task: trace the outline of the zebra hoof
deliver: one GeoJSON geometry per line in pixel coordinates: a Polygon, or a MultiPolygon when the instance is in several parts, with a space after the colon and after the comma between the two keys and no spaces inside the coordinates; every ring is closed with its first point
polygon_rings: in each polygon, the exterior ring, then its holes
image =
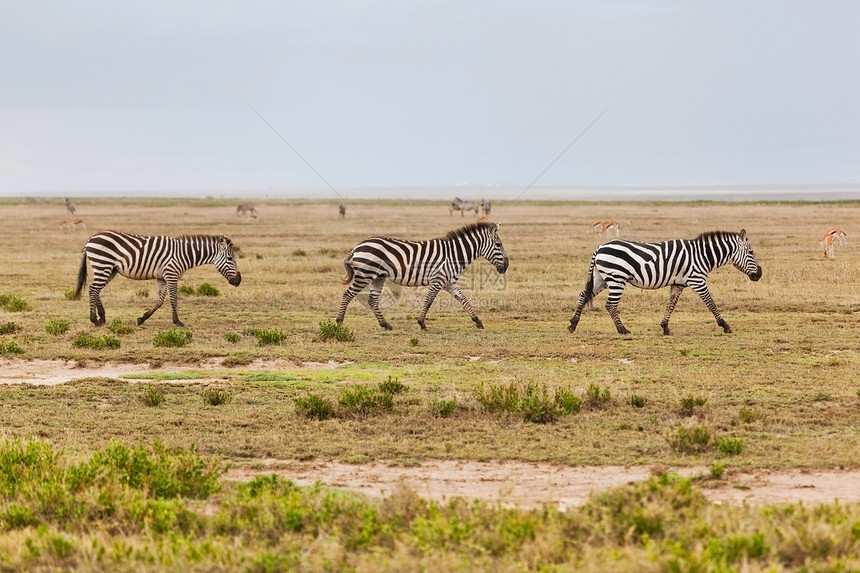
{"type": "Polygon", "coordinates": [[[624,327],[618,327],[617,330],[618,334],[624,335],[628,335],[632,333],[626,328],[624,327]]]}
{"type": "Polygon", "coordinates": [[[384,329],[389,331],[394,329],[392,327],[389,323],[385,322],[386,323],[381,323],[380,326],[384,329]]]}
{"type": "Polygon", "coordinates": [[[418,323],[422,331],[426,331],[427,329],[425,324],[424,321],[418,321],[418,323]]]}
{"type": "Polygon", "coordinates": [[[475,320],[476,327],[479,329],[484,329],[484,327],[483,323],[479,320],[475,320]]]}
{"type": "Polygon", "coordinates": [[[137,319],[137,325],[140,326],[146,321],[146,318],[144,317],[140,317],[138,318],[137,319]]]}

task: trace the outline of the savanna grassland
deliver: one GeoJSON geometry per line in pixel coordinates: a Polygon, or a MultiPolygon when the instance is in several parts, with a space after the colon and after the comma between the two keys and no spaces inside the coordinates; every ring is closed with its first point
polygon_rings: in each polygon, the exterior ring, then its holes
{"type": "Polygon", "coordinates": [[[355,202],[341,220],[335,202],[259,201],[257,222],[235,216],[235,200],[79,200],[76,210],[89,229],[63,230],[57,224],[68,217],[61,201],[0,201],[6,245],[0,283],[0,363],[65,359],[70,368],[109,362],[140,364],[138,372],[115,378],[82,378],[54,386],[15,384],[0,386],[0,425],[5,441],[0,457],[10,485],[2,485],[0,563],[14,568],[258,570],[751,570],[855,570],[860,567],[860,508],[853,506],[754,508],[721,508],[707,503],[694,483],[671,474],[596,497],[584,508],[533,512],[490,504],[434,503],[404,491],[378,503],[319,488],[306,491],[271,477],[240,486],[217,481],[227,463],[252,466],[261,459],[367,461],[414,465],[430,459],[543,461],[563,465],[711,466],[711,479],[740,468],[857,468],[860,463],[860,290],[855,279],[860,253],[852,244],[860,219],[860,203],[496,203],[492,211],[511,262],[504,278],[483,260],[467,270],[460,282],[487,328],[479,331],[449,294],[440,293],[421,332],[416,322],[422,290],[391,288],[384,314],[395,330],[382,331],[369,309],[354,300],[344,321],[346,340],[327,339],[343,290],[341,261],[356,243],[373,234],[430,239],[473,219],[449,214],[446,202],[355,202]],[[622,238],[652,240],[694,236],[705,230],[746,230],[765,274],[755,283],[728,265],[710,275],[710,293],[734,332],[726,336],[696,294],[685,291],[672,317],[672,336],[662,336],[659,325],[669,293],[626,288],[619,310],[632,335],[618,336],[599,296],[573,334],[566,330],[594,248],[606,239],[589,231],[590,220],[620,220],[622,238]],[[186,273],[178,311],[187,329],[174,329],[168,303],[139,328],[134,324],[156,297],[156,283],[117,278],[102,292],[108,325],[97,330],[89,321],[87,301],[69,301],[86,237],[106,228],[149,234],[224,233],[237,245],[242,284],[232,288],[210,265],[186,273]],[[818,246],[819,236],[835,225],[846,230],[849,242],[826,260],[818,246]]]}

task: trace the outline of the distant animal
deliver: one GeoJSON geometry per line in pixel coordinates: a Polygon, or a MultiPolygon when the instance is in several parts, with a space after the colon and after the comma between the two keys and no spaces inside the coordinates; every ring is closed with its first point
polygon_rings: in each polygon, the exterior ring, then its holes
{"type": "Polygon", "coordinates": [[[843,245],[846,243],[846,233],[840,228],[833,228],[825,233],[818,245],[823,248],[825,258],[830,258],[834,257],[835,245],[837,241],[843,245]]]}
{"type": "Polygon", "coordinates": [[[489,215],[490,214],[492,205],[491,206],[491,201],[482,199],[481,204],[482,213],[485,215],[489,215]]]}
{"type": "Polygon", "coordinates": [[[471,201],[465,201],[459,198],[455,197],[451,203],[449,207],[449,214],[453,214],[454,211],[461,211],[461,216],[467,211],[472,211],[476,214],[478,213],[479,207],[478,203],[471,201]]]}
{"type": "Polygon", "coordinates": [[[64,203],[65,201],[65,206],[70,215],[74,215],[76,212],[76,207],[74,203],[69,199],[65,197],[64,203]]]}
{"type": "Polygon", "coordinates": [[[189,268],[212,263],[231,285],[238,286],[242,279],[238,269],[231,240],[223,235],[185,235],[177,237],[161,236],[145,236],[114,231],[106,231],[91,236],[84,247],[79,270],[77,286],[72,299],[78,300],[87,278],[87,260],[93,266],[93,279],[89,289],[90,319],[96,327],[106,323],[105,311],[100,296],[101,290],[118,274],[136,280],[156,279],[158,284],[158,298],[154,306],[137,319],[137,324],[141,325],[164,303],[165,297],[169,292],[174,325],[184,326],[177,314],[178,281],[189,268]]]}
{"type": "Polygon", "coordinates": [[[732,332],[727,322],[723,319],[711,297],[706,282],[708,273],[729,262],[755,282],[762,277],[762,269],[756,260],[744,229],[737,233],[720,231],[706,232],[691,240],[679,239],[655,243],[645,243],[621,240],[614,240],[603,244],[594,251],[584,290],[580,293],[574,315],[570,320],[569,332],[575,332],[583,309],[597,294],[608,287],[609,293],[606,306],[619,334],[630,334],[629,330],[623,325],[618,313],[618,305],[626,283],[644,289],[654,289],[671,286],[670,298],[661,325],[664,335],[670,335],[669,319],[684,288],[688,286],[698,294],[726,333],[732,332]]]}
{"type": "Polygon", "coordinates": [[[64,219],[62,221],[61,219],[57,225],[59,229],[67,231],[71,229],[71,225],[69,221],[70,220],[64,219]]]}
{"type": "Polygon", "coordinates": [[[81,229],[85,230],[87,229],[87,225],[86,224],[82,218],[75,218],[72,222],[72,228],[75,229],[81,229]]]}
{"type": "Polygon", "coordinates": [[[57,226],[59,229],[67,231],[74,229],[87,229],[87,226],[82,218],[76,218],[72,220],[63,219],[59,222],[57,226]]]}
{"type": "Polygon", "coordinates": [[[257,215],[256,209],[252,203],[244,203],[237,206],[236,211],[236,216],[243,216],[248,218],[252,215],[257,215]]]}
{"type": "Polygon", "coordinates": [[[392,328],[383,316],[379,308],[379,298],[386,280],[405,286],[429,286],[418,320],[421,330],[426,330],[425,317],[439,291],[444,289],[460,302],[478,328],[483,328],[483,324],[456,282],[464,269],[480,256],[485,257],[502,274],[506,272],[509,261],[498,234],[499,224],[491,222],[470,224],[447,233],[445,237],[422,241],[415,241],[386,237],[372,237],[356,245],[343,262],[347,275],[343,282],[349,285],[343,295],[336,322],[342,323],[349,304],[358,293],[370,284],[368,302],[381,327],[387,330],[392,328]]]}
{"type": "Polygon", "coordinates": [[[338,208],[340,218],[345,218],[346,212],[346,205],[343,203],[341,203],[338,208]]]}
{"type": "Polygon", "coordinates": [[[614,230],[616,238],[620,235],[620,223],[615,220],[595,220],[590,223],[590,227],[593,232],[603,235],[610,230],[614,230]]]}

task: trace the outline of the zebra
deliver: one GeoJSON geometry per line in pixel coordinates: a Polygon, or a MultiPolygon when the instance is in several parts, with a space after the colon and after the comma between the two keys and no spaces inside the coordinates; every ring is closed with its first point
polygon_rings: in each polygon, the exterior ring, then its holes
{"type": "Polygon", "coordinates": [[[382,328],[392,330],[391,326],[384,318],[379,308],[379,298],[386,279],[404,286],[429,286],[418,320],[421,330],[426,330],[425,317],[439,291],[444,289],[461,303],[479,329],[484,327],[471,304],[458,285],[457,280],[465,268],[480,256],[485,257],[501,275],[507,271],[509,261],[498,234],[499,224],[492,222],[479,222],[470,224],[447,233],[445,237],[422,241],[414,241],[384,237],[372,237],[358,244],[343,261],[347,276],[342,282],[349,285],[343,295],[336,322],[342,323],[349,303],[369,283],[370,291],[368,302],[382,328]]]}
{"type": "Polygon", "coordinates": [[[684,288],[688,286],[698,294],[726,333],[731,333],[732,329],[720,314],[709,293],[706,281],[709,272],[729,262],[753,281],[759,281],[763,270],[756,260],[744,229],[737,233],[721,231],[706,232],[691,240],[679,239],[655,243],[645,243],[621,240],[613,240],[598,247],[593,253],[585,288],[580,294],[574,314],[570,321],[569,332],[575,332],[583,309],[600,292],[608,287],[609,295],[605,306],[615,325],[618,333],[625,335],[631,333],[621,322],[617,308],[626,283],[645,289],[656,289],[670,285],[671,291],[665,314],[660,324],[664,335],[670,335],[669,319],[684,288]]]}
{"type": "Polygon", "coordinates": [[[213,264],[231,285],[238,286],[241,281],[241,275],[237,268],[232,241],[223,235],[185,235],[177,237],[161,236],[146,236],[114,231],[106,231],[91,236],[84,247],[78,277],[77,288],[71,300],[78,300],[87,278],[87,259],[91,262],[93,269],[93,280],[89,287],[90,321],[97,326],[104,325],[106,321],[104,308],[99,293],[117,274],[136,280],[156,279],[158,283],[158,299],[153,307],[136,320],[139,327],[164,303],[165,295],[169,292],[174,324],[183,327],[177,313],[177,291],[178,281],[187,270],[203,264],[213,264]]]}

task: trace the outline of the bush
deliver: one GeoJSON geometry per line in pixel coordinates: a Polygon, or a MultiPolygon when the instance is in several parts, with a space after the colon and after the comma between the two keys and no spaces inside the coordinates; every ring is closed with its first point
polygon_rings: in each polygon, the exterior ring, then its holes
{"type": "Polygon", "coordinates": [[[124,322],[122,319],[117,318],[112,321],[108,327],[108,330],[117,336],[129,334],[134,331],[134,327],[124,322]]]}
{"type": "Polygon", "coordinates": [[[115,349],[120,348],[121,344],[120,340],[116,337],[108,334],[95,336],[87,334],[79,334],[74,339],[72,343],[74,347],[79,348],[104,349],[115,349]]]}
{"type": "Polygon", "coordinates": [[[191,331],[184,329],[170,329],[170,330],[157,333],[154,340],[154,346],[159,347],[181,347],[186,345],[192,341],[192,335],[191,331]]]}
{"type": "Polygon", "coordinates": [[[242,333],[256,337],[258,345],[261,346],[279,344],[286,340],[286,334],[280,329],[247,329],[242,333]]]}
{"type": "Polygon", "coordinates": [[[609,387],[601,388],[599,384],[589,383],[585,393],[584,404],[588,409],[601,409],[607,407],[611,402],[611,397],[609,387]]]}
{"type": "Polygon", "coordinates": [[[630,403],[633,407],[638,408],[643,408],[646,404],[646,400],[644,397],[637,395],[632,395],[630,399],[630,403]]]}
{"type": "Polygon", "coordinates": [[[720,453],[729,456],[740,455],[743,450],[743,439],[739,438],[730,438],[726,437],[721,439],[718,443],[717,448],[720,453]]]}
{"type": "Polygon", "coordinates": [[[6,295],[0,295],[0,307],[1,307],[10,312],[18,312],[31,310],[29,303],[24,299],[16,296],[6,295]]]}
{"type": "Polygon", "coordinates": [[[739,412],[739,416],[740,420],[744,423],[752,423],[762,418],[761,412],[751,408],[746,407],[742,407],[739,412]]]}
{"type": "Polygon", "coordinates": [[[151,407],[156,407],[162,404],[166,399],[162,388],[152,385],[147,385],[140,397],[140,401],[145,405],[151,407]]]}
{"type": "Polygon", "coordinates": [[[337,249],[329,248],[321,248],[318,250],[318,254],[323,256],[327,256],[330,258],[334,258],[338,256],[339,252],[337,249]]]}
{"type": "Polygon", "coordinates": [[[241,339],[241,335],[240,335],[236,333],[229,333],[225,334],[225,339],[229,342],[234,344],[238,343],[241,339]]]}
{"type": "Polygon", "coordinates": [[[68,320],[62,319],[52,319],[46,323],[46,327],[45,328],[47,333],[56,336],[61,335],[67,332],[70,328],[70,324],[68,320]]]}
{"type": "Polygon", "coordinates": [[[395,378],[389,375],[387,379],[379,384],[379,388],[380,392],[394,394],[398,394],[406,391],[408,388],[405,384],[401,383],[398,378],[395,378]]]}
{"type": "Polygon", "coordinates": [[[673,435],[669,437],[669,443],[673,450],[683,454],[700,453],[706,451],[711,446],[711,436],[709,428],[704,424],[688,428],[678,424],[673,435]]]}
{"type": "Polygon", "coordinates": [[[205,403],[214,406],[218,406],[226,404],[232,401],[232,394],[226,390],[215,388],[205,388],[201,393],[205,403]]]}
{"type": "Polygon", "coordinates": [[[178,292],[180,295],[191,296],[195,294],[195,290],[193,286],[183,284],[178,287],[178,292]]]}
{"type": "Polygon", "coordinates": [[[294,398],[294,402],[296,406],[297,413],[306,418],[318,420],[322,421],[330,418],[334,416],[334,408],[330,401],[316,394],[310,394],[305,397],[294,398]]]}
{"type": "Polygon", "coordinates": [[[293,256],[300,257],[305,257],[306,253],[303,249],[299,248],[295,249],[292,253],[293,256]]]}
{"type": "Polygon", "coordinates": [[[561,416],[578,412],[581,406],[581,401],[570,389],[560,388],[551,394],[546,386],[529,382],[524,386],[514,383],[503,386],[491,384],[485,387],[483,383],[475,390],[475,397],[485,410],[492,413],[506,413],[522,417],[524,421],[536,423],[551,423],[555,421],[561,416]]]}
{"type": "Polygon", "coordinates": [[[216,297],[220,295],[220,293],[217,288],[212,285],[208,283],[203,283],[196,289],[196,294],[199,296],[216,297]]]}
{"type": "Polygon", "coordinates": [[[374,388],[364,385],[357,385],[352,387],[344,388],[339,399],[339,406],[345,410],[344,414],[365,417],[371,414],[383,411],[390,411],[393,407],[393,394],[385,392],[378,388],[374,388]]]}
{"type": "Polygon", "coordinates": [[[341,323],[337,323],[331,320],[326,320],[319,323],[320,329],[319,336],[321,340],[326,341],[333,339],[339,342],[351,342],[355,340],[355,333],[349,328],[341,323]]]}
{"type": "MultiPolygon", "coordinates": [[[[0,335],[13,334],[20,331],[21,327],[17,323],[11,322],[7,322],[0,324],[0,335]]],[[[66,324],[68,325],[68,321],[66,324]]]]}
{"type": "Polygon", "coordinates": [[[456,401],[455,397],[450,399],[443,399],[437,400],[431,404],[430,410],[432,415],[435,417],[446,418],[450,417],[454,412],[456,408],[456,401]]]}
{"type": "Polygon", "coordinates": [[[689,417],[694,414],[697,408],[701,408],[707,402],[707,398],[688,396],[681,399],[678,412],[680,415],[689,417]]]}
{"type": "Polygon", "coordinates": [[[14,341],[10,341],[4,344],[0,341],[0,355],[5,354],[20,354],[24,352],[22,348],[14,341]]]}

